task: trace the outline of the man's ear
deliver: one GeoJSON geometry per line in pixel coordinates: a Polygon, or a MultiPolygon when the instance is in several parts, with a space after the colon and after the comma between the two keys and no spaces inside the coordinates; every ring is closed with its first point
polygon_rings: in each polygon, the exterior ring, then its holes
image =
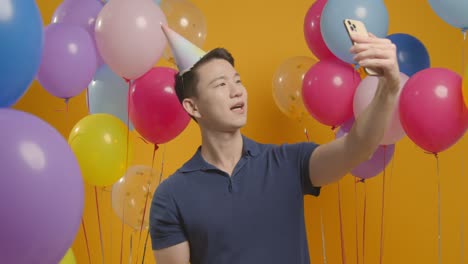
{"type": "Polygon", "coordinates": [[[190,116],[197,118],[200,118],[201,116],[200,111],[199,113],[198,108],[196,102],[191,98],[185,98],[182,103],[182,104],[184,108],[190,116]]]}

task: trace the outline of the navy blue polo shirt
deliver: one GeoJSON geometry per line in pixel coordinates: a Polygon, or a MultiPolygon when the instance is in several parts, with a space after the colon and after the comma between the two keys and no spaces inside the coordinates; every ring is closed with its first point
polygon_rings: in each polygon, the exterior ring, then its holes
{"type": "Polygon", "coordinates": [[[319,196],[320,188],[312,186],[308,176],[309,158],[317,145],[313,143],[303,143],[278,145],[269,145],[257,143],[243,136],[243,154],[231,176],[206,162],[203,158],[199,148],[191,159],[172,175],[160,184],[153,197],[150,213],[150,231],[153,250],[166,248],[188,240],[190,248],[190,263],[195,264],[282,264],[287,263],[302,264],[309,263],[309,256],[304,217],[304,194],[319,196]]]}

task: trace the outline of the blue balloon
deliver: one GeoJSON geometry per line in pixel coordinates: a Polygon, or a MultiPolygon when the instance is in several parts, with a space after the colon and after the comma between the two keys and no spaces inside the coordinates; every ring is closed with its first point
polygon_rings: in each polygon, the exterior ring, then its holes
{"type": "Polygon", "coordinates": [[[352,44],[346,31],[343,21],[346,19],[350,19],[362,21],[365,25],[368,31],[378,37],[383,37],[387,36],[389,16],[385,5],[382,0],[328,0],[322,12],[320,24],[321,28],[322,36],[327,46],[334,55],[345,62],[350,63],[354,63],[353,56],[349,51],[352,44]]]}
{"type": "Polygon", "coordinates": [[[110,69],[107,65],[103,65],[97,70],[93,79],[88,87],[89,96],[88,101],[91,114],[102,113],[110,114],[117,117],[126,124],[129,124],[129,129],[133,131],[133,125],[128,120],[128,94],[129,88],[127,83],[110,69]]]}
{"type": "Polygon", "coordinates": [[[454,27],[464,30],[468,29],[468,1],[464,0],[429,0],[430,6],[439,17],[447,23],[454,27]]]}
{"type": "Polygon", "coordinates": [[[40,12],[34,0],[9,0],[0,2],[0,79],[3,83],[0,87],[0,107],[9,107],[16,103],[24,94],[28,89],[36,74],[39,68],[41,59],[44,40],[43,23],[40,12]]]}
{"type": "Polygon", "coordinates": [[[430,60],[428,52],[426,48],[423,43],[416,38],[410,35],[402,33],[398,33],[387,36],[397,47],[397,56],[400,72],[404,73],[410,77],[417,72],[430,67],[430,60]]]}

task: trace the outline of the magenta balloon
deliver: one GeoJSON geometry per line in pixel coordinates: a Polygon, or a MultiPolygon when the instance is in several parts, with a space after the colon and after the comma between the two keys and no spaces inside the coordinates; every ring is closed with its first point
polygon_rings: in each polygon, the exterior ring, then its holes
{"type": "Polygon", "coordinates": [[[89,84],[95,74],[97,65],[96,58],[96,52],[91,37],[85,29],[76,25],[61,23],[51,24],[45,28],[45,42],[42,59],[37,78],[40,84],[51,94],[57,97],[66,99],[74,97],[84,90],[89,84]]]}
{"type": "Polygon", "coordinates": [[[304,104],[309,113],[318,121],[325,125],[336,126],[340,125],[353,116],[353,99],[355,91],[361,79],[359,75],[351,66],[336,59],[330,60],[326,59],[319,62],[312,66],[305,75],[303,81],[303,87],[302,92],[304,104]]]}
{"type": "Polygon", "coordinates": [[[178,73],[174,69],[166,67],[155,67],[141,77],[134,81],[130,91],[129,106],[130,119],[136,130],[147,140],[154,144],[162,144],[170,141],[183,132],[190,122],[190,117],[179,102],[174,88],[175,82],[174,76],[178,73]]]}
{"type": "Polygon", "coordinates": [[[80,225],[84,204],[84,188],[78,163],[72,151],[64,137],[54,128],[34,115],[11,109],[5,108],[0,110],[0,122],[3,126],[0,130],[0,163],[1,171],[0,198],[0,258],[2,263],[28,264],[33,263],[43,264],[58,263],[73,244],[80,225]]]}
{"type": "Polygon", "coordinates": [[[308,46],[311,51],[317,58],[321,60],[329,58],[336,58],[334,54],[330,51],[324,41],[321,33],[320,20],[322,12],[328,0],[316,0],[310,7],[306,14],[303,27],[305,40],[308,46]]]}
{"type": "Polygon", "coordinates": [[[464,134],[466,129],[465,108],[462,93],[462,79],[460,75],[448,69],[440,68],[428,68],[413,75],[407,82],[400,96],[400,121],[407,135],[413,142],[426,151],[433,153],[438,153],[445,150],[457,142],[464,134]]]}

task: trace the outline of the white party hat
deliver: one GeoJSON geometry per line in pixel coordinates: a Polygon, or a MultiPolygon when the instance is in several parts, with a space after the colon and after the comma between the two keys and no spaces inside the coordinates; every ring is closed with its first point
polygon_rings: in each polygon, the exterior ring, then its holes
{"type": "Polygon", "coordinates": [[[191,69],[194,65],[197,62],[207,53],[198,47],[182,36],[171,29],[162,23],[161,27],[167,39],[177,66],[179,70],[179,74],[182,74],[191,69]]]}

